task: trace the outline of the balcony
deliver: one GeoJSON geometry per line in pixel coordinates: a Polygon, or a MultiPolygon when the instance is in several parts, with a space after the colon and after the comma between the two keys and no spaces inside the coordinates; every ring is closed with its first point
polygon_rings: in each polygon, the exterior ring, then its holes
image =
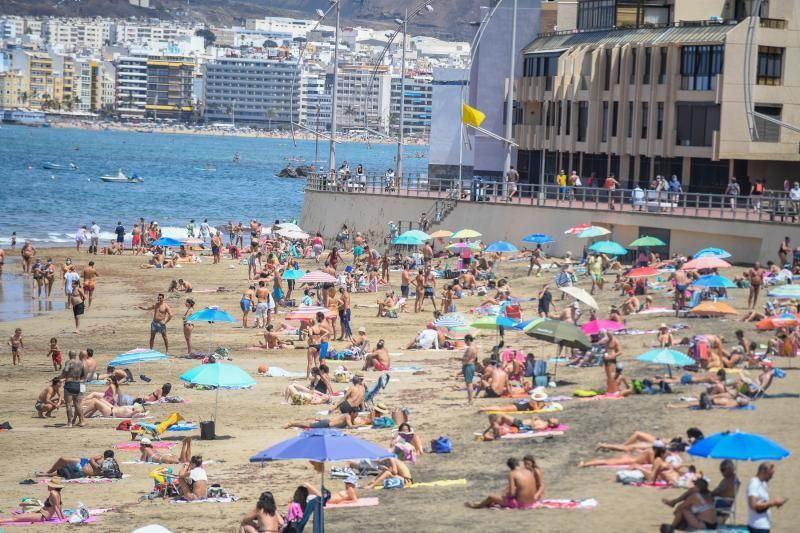
{"type": "Polygon", "coordinates": [[[787,21],[784,19],[765,18],[761,17],[759,23],[760,27],[762,28],[777,29],[781,30],[786,29],[787,21]]]}

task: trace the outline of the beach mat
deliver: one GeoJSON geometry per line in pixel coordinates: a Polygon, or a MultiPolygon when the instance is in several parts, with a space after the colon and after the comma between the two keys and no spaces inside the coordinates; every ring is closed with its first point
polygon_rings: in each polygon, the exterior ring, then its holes
{"type": "Polygon", "coordinates": [[[626,484],[627,486],[640,487],[646,487],[658,489],[666,489],[673,488],[672,484],[664,481],[657,481],[655,482],[635,482],[626,484]]]}
{"type": "Polygon", "coordinates": [[[577,400],[586,402],[587,401],[613,400],[622,400],[626,397],[616,394],[599,394],[599,395],[588,397],[578,397],[577,400]]]}
{"type": "MultiPolygon", "coordinates": [[[[12,522],[6,522],[0,521],[0,526],[7,527],[9,526],[22,525],[30,526],[35,525],[44,525],[65,524],[69,524],[69,518],[74,511],[69,510],[64,510],[65,519],[57,519],[55,516],[49,520],[45,521],[12,522]]],[[[81,523],[90,523],[96,521],[99,515],[112,511],[113,509],[108,508],[106,509],[88,509],[90,515],[89,519],[81,523]]]]}
{"type": "Polygon", "coordinates": [[[335,504],[326,504],[324,509],[351,508],[362,507],[375,506],[379,505],[379,499],[376,497],[366,497],[364,498],[360,498],[355,502],[351,502],[335,504]]]}
{"type": "MultiPolygon", "coordinates": [[[[598,506],[598,502],[594,499],[574,500],[572,499],[546,499],[535,502],[521,510],[536,509],[590,509],[598,506]]],[[[491,509],[500,510],[520,510],[497,507],[491,507],[491,509]]]]}
{"type": "MultiPolygon", "coordinates": [[[[425,482],[413,483],[404,485],[403,489],[434,487],[463,486],[467,484],[467,480],[463,478],[462,479],[440,480],[425,482]]],[[[373,490],[383,490],[384,486],[376,486],[373,490]]]]}
{"type": "MultiPolygon", "coordinates": [[[[84,478],[63,479],[62,482],[66,484],[108,484],[120,481],[122,479],[98,477],[82,477],[84,478]]],[[[37,479],[36,484],[45,484],[50,482],[50,478],[44,478],[42,479],[37,479]]],[[[131,477],[128,475],[123,475],[123,478],[131,477]]]]}
{"type": "MultiPolygon", "coordinates": [[[[140,447],[140,443],[136,441],[126,442],[113,445],[113,448],[120,450],[139,450],[140,447]]],[[[165,441],[154,441],[151,446],[155,449],[170,449],[174,447],[178,444],[177,442],[165,441]]]]}
{"type": "Polygon", "coordinates": [[[389,372],[406,373],[411,373],[421,371],[424,369],[422,367],[410,366],[408,367],[392,367],[387,371],[389,372]]]}
{"type": "Polygon", "coordinates": [[[182,499],[170,499],[168,502],[178,504],[186,504],[215,503],[231,503],[235,502],[239,500],[239,498],[234,496],[226,496],[224,497],[217,497],[211,498],[211,497],[202,499],[189,501],[182,499]]]}
{"type": "Polygon", "coordinates": [[[484,411],[483,414],[494,414],[517,415],[533,414],[542,413],[547,413],[558,412],[563,411],[563,407],[559,404],[555,403],[540,410],[516,411],[509,412],[499,411],[484,411]]]}
{"type": "Polygon", "coordinates": [[[303,372],[291,372],[279,367],[269,367],[266,373],[259,373],[258,376],[269,377],[277,377],[300,378],[305,378],[306,374],[303,372]]]}
{"type": "MultiPolygon", "coordinates": [[[[160,466],[166,463],[156,463],[148,461],[133,460],[131,461],[121,461],[120,464],[131,465],[147,465],[160,466]]],[[[204,465],[209,464],[213,464],[216,462],[213,460],[205,460],[204,458],[203,463],[204,465]]]]}

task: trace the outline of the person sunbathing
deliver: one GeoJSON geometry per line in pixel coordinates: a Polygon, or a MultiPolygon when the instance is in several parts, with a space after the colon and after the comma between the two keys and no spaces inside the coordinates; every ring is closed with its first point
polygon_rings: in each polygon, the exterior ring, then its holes
{"type": "Polygon", "coordinates": [[[688,408],[709,409],[713,407],[717,407],[730,409],[741,408],[745,407],[750,404],[750,398],[737,392],[725,391],[727,392],[711,395],[703,392],[698,400],[683,402],[676,404],[667,404],[666,407],[675,409],[684,408],[688,408]]]}
{"type": "Polygon", "coordinates": [[[621,311],[623,315],[630,315],[634,314],[638,312],[640,308],[640,303],[638,299],[631,290],[628,293],[628,297],[623,303],[621,307],[621,311]]]}
{"type": "Polygon", "coordinates": [[[145,403],[156,403],[161,401],[168,396],[171,391],[171,383],[166,383],[162,385],[162,386],[143,398],[145,403]]]}
{"type": "Polygon", "coordinates": [[[192,456],[189,461],[183,467],[178,477],[178,490],[181,497],[188,501],[201,500],[207,498],[207,493],[209,484],[207,475],[203,466],[203,461],[202,456],[192,456]]]}
{"type": "Polygon", "coordinates": [[[708,481],[703,478],[695,480],[694,487],[690,495],[678,505],[674,512],[674,517],[671,524],[663,524],[659,530],[663,533],[670,533],[679,528],[691,530],[702,530],[717,529],[717,515],[712,494],[708,489],[708,481]]]}
{"type": "Polygon", "coordinates": [[[543,419],[537,416],[526,419],[517,418],[509,415],[491,414],[488,419],[490,425],[481,435],[482,440],[493,440],[498,439],[508,434],[515,433],[538,432],[552,430],[558,428],[560,424],[558,418],[553,418],[543,419]]]}
{"type": "Polygon", "coordinates": [[[311,429],[320,428],[351,428],[371,425],[374,419],[389,414],[389,410],[379,401],[368,415],[359,415],[357,411],[353,411],[328,419],[309,419],[298,422],[293,422],[285,426],[286,429],[291,428],[311,429]]]}
{"type": "MultiPolygon", "coordinates": [[[[735,466],[733,461],[726,459],[721,462],[719,467],[722,475],[722,479],[714,490],[710,494],[715,501],[715,507],[719,508],[716,499],[722,500],[721,504],[725,507],[725,504],[732,505],[738,491],[740,485],[740,481],[736,476],[735,466]]],[[[679,496],[673,499],[663,498],[661,502],[670,507],[674,507],[686,501],[697,492],[696,483],[695,481],[695,487],[690,488],[679,496]]]]}
{"type": "Polygon", "coordinates": [[[494,412],[509,413],[531,411],[540,411],[545,409],[548,405],[548,395],[541,389],[534,389],[531,394],[531,398],[522,398],[509,405],[503,405],[487,406],[479,409],[478,413],[494,412]]]}
{"type": "Polygon", "coordinates": [[[398,459],[392,458],[387,459],[376,463],[378,467],[383,471],[367,485],[367,488],[373,488],[379,485],[383,485],[385,480],[394,478],[400,480],[404,486],[412,484],[413,480],[411,472],[407,465],[398,459]]]}
{"type": "Polygon", "coordinates": [[[51,381],[49,385],[41,392],[35,404],[35,408],[39,418],[53,418],[52,412],[57,409],[63,404],[63,400],[61,392],[61,381],[59,377],[55,377],[51,381]]]}
{"type": "Polygon", "coordinates": [[[258,501],[255,510],[244,516],[240,523],[239,533],[253,533],[276,532],[283,531],[284,524],[284,520],[281,514],[277,512],[277,508],[274,497],[271,492],[267,491],[261,493],[258,501]]]}
{"type": "Polygon", "coordinates": [[[180,454],[176,457],[174,454],[160,453],[153,448],[151,439],[145,437],[140,440],[140,461],[158,464],[180,464],[189,463],[192,456],[191,449],[191,445],[192,441],[191,437],[185,437],[182,442],[180,454]]]}
{"type": "MultiPolygon", "coordinates": [[[[351,474],[344,480],[345,488],[343,491],[332,493],[325,505],[334,505],[339,504],[354,503],[358,501],[358,495],[356,489],[358,485],[358,478],[355,474],[351,474]]],[[[309,495],[321,498],[324,496],[317,487],[308,483],[304,483],[303,485],[308,491],[309,495]]]]}
{"type": "Polygon", "coordinates": [[[104,400],[112,405],[116,405],[120,393],[118,380],[115,375],[111,375],[106,379],[107,385],[106,389],[102,393],[97,391],[84,394],[82,401],[85,402],[90,400],[99,399],[104,400]]]}
{"type": "MultiPolygon", "coordinates": [[[[601,451],[601,450],[622,452],[629,453],[644,450],[651,448],[658,438],[650,433],[640,431],[636,431],[621,444],[613,444],[600,442],[597,444],[596,451],[601,451]]],[[[687,441],[691,444],[703,438],[703,434],[698,428],[692,427],[686,430],[687,441]]]]}
{"type": "Polygon", "coordinates": [[[663,323],[659,325],[659,327],[655,347],[667,348],[674,346],[674,340],[672,335],[667,324],[663,323]]]}
{"type": "Polygon", "coordinates": [[[539,501],[544,498],[545,485],[542,473],[533,455],[528,454],[523,457],[523,466],[533,473],[537,488],[535,495],[535,500],[539,501]]]}
{"type": "Polygon", "coordinates": [[[101,475],[102,471],[102,464],[105,458],[109,457],[113,458],[114,454],[113,450],[106,450],[103,455],[93,457],[85,458],[60,457],[47,471],[41,471],[34,473],[38,477],[42,477],[59,476],[66,479],[70,479],[86,477],[93,477],[101,475]]]}
{"type": "Polygon", "coordinates": [[[8,518],[0,518],[0,525],[7,524],[35,522],[47,522],[54,518],[61,520],[65,519],[62,509],[62,499],[61,492],[64,488],[63,479],[59,477],[54,477],[46,483],[48,491],[48,495],[42,504],[41,509],[36,512],[16,514],[8,518]]]}
{"type": "Polygon", "coordinates": [[[391,367],[390,355],[385,346],[385,341],[381,339],[377,342],[376,349],[371,353],[366,355],[363,371],[373,370],[378,371],[388,371],[391,367]]]}
{"type": "Polygon", "coordinates": [[[385,298],[377,301],[378,306],[378,310],[377,317],[383,317],[386,311],[393,308],[397,302],[393,291],[388,291],[385,298]]]}
{"type": "Polygon", "coordinates": [[[309,388],[301,385],[293,383],[287,386],[284,394],[285,401],[299,399],[301,403],[309,403],[313,405],[328,403],[332,400],[333,387],[329,375],[329,368],[324,363],[318,367],[313,367],[311,371],[312,377],[309,388]]]}
{"type": "Polygon", "coordinates": [[[280,339],[278,335],[274,331],[274,325],[269,323],[266,327],[263,335],[264,341],[259,343],[259,348],[272,349],[283,349],[289,346],[293,346],[293,342],[289,341],[285,342],[280,339]]]}
{"type": "Polygon", "coordinates": [[[108,418],[141,418],[149,414],[145,411],[144,406],[139,403],[129,406],[115,406],[104,400],[100,399],[92,399],[82,402],[81,407],[84,412],[84,417],[89,418],[96,415],[108,418]]]}
{"type": "Polygon", "coordinates": [[[640,450],[632,450],[631,453],[615,458],[609,458],[581,461],[578,463],[578,467],[608,466],[633,467],[637,465],[647,465],[653,463],[654,455],[654,445],[659,444],[664,445],[659,441],[655,441],[650,447],[640,450]]]}
{"type": "Polygon", "coordinates": [[[474,509],[486,508],[494,506],[498,506],[503,508],[518,509],[530,508],[536,501],[536,496],[538,489],[534,475],[532,471],[520,466],[519,461],[513,458],[509,458],[506,463],[510,471],[508,477],[508,485],[506,491],[501,495],[490,495],[482,501],[477,503],[465,503],[467,507],[474,509]]]}
{"type": "Polygon", "coordinates": [[[654,457],[652,465],[636,465],[632,468],[643,473],[645,482],[651,483],[664,482],[669,483],[672,487],[687,488],[691,487],[695,477],[694,473],[688,472],[686,476],[682,476],[678,469],[679,467],[669,460],[667,448],[662,446],[660,447],[654,447],[654,457]]]}

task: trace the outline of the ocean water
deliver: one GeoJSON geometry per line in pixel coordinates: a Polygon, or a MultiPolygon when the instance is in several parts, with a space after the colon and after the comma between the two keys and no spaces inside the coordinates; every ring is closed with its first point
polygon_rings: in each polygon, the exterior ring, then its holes
{"type": "Polygon", "coordinates": [[[66,301],[61,285],[58,281],[54,284],[50,299],[32,298],[34,294],[31,285],[31,278],[5,271],[0,279],[0,323],[38,315],[49,311],[65,309],[66,301]]]}
{"type": "MultiPolygon", "coordinates": [[[[199,223],[205,217],[214,226],[256,218],[261,221],[299,218],[302,209],[304,180],[274,177],[288,163],[287,158],[300,158],[313,165],[315,142],[299,141],[295,147],[290,139],[272,139],[27,127],[3,125],[0,131],[0,245],[7,246],[12,231],[16,231],[18,246],[27,239],[37,246],[53,246],[73,243],[77,229],[95,219],[102,230],[101,239],[111,239],[117,221],[121,220],[128,231],[140,217],[158,222],[168,236],[185,237],[184,226],[193,218],[199,223]],[[115,174],[120,167],[129,175],[136,173],[146,181],[140,184],[105,183],[99,180],[100,175],[115,174]],[[44,160],[65,166],[74,163],[78,171],[42,169],[44,160]],[[240,152],[240,163],[233,163],[234,152],[240,152]],[[208,163],[217,169],[213,172],[202,170],[208,163]]],[[[353,169],[361,162],[368,173],[382,173],[394,165],[395,145],[342,144],[337,145],[337,162],[347,160],[353,169]]],[[[427,147],[408,146],[405,154],[425,154],[423,158],[407,158],[404,163],[407,174],[427,171],[427,147]]],[[[321,141],[319,147],[321,164],[327,163],[328,143],[321,141]]],[[[292,160],[294,166],[304,163],[292,160]]]]}

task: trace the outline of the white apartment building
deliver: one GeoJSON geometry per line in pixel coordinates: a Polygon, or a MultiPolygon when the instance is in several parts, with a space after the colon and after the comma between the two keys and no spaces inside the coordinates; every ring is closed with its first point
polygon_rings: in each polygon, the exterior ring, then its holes
{"type": "Polygon", "coordinates": [[[111,41],[112,22],[108,19],[68,18],[48,17],[44,23],[42,37],[49,46],[60,46],[67,50],[75,50],[85,48],[98,50],[111,41]]]}
{"type": "Polygon", "coordinates": [[[113,37],[114,43],[133,45],[137,45],[147,47],[156,47],[159,43],[174,41],[180,37],[192,36],[199,27],[184,25],[178,25],[173,22],[143,23],[132,21],[118,21],[115,25],[115,31],[113,37]]]}
{"type": "Polygon", "coordinates": [[[389,68],[385,66],[376,67],[366,64],[347,64],[339,66],[339,77],[337,87],[337,101],[336,105],[337,121],[337,129],[345,130],[360,129],[367,127],[384,133],[388,132],[390,119],[391,79],[389,68]]]}
{"type": "Polygon", "coordinates": [[[321,68],[317,67],[312,69],[306,68],[301,75],[299,91],[299,122],[310,128],[324,131],[330,129],[331,121],[331,96],[329,78],[321,68]]]}
{"type": "Polygon", "coordinates": [[[145,114],[145,106],[147,102],[147,57],[143,55],[120,56],[115,63],[116,70],[115,91],[115,105],[118,115],[123,118],[143,118],[145,114]]]}
{"type": "MultiPolygon", "coordinates": [[[[308,32],[317,24],[315,20],[298,19],[282,17],[267,17],[262,19],[246,19],[245,24],[245,29],[253,31],[259,31],[275,33],[287,33],[292,35],[292,38],[297,37],[306,37],[308,32]]],[[[318,28],[332,31],[334,28],[327,26],[321,26],[318,28]]]]}
{"type": "MultiPolygon", "coordinates": [[[[433,94],[432,78],[430,74],[408,75],[405,80],[405,92],[403,129],[406,135],[426,139],[430,132],[433,94]]],[[[390,133],[395,136],[399,130],[402,87],[400,75],[391,77],[390,133]]]]}
{"type": "Polygon", "coordinates": [[[297,121],[297,104],[292,107],[292,82],[299,83],[299,70],[296,61],[248,58],[226,58],[204,65],[204,87],[205,117],[207,121],[233,122],[240,124],[266,126],[270,128],[287,128],[291,121],[297,121]]]}

